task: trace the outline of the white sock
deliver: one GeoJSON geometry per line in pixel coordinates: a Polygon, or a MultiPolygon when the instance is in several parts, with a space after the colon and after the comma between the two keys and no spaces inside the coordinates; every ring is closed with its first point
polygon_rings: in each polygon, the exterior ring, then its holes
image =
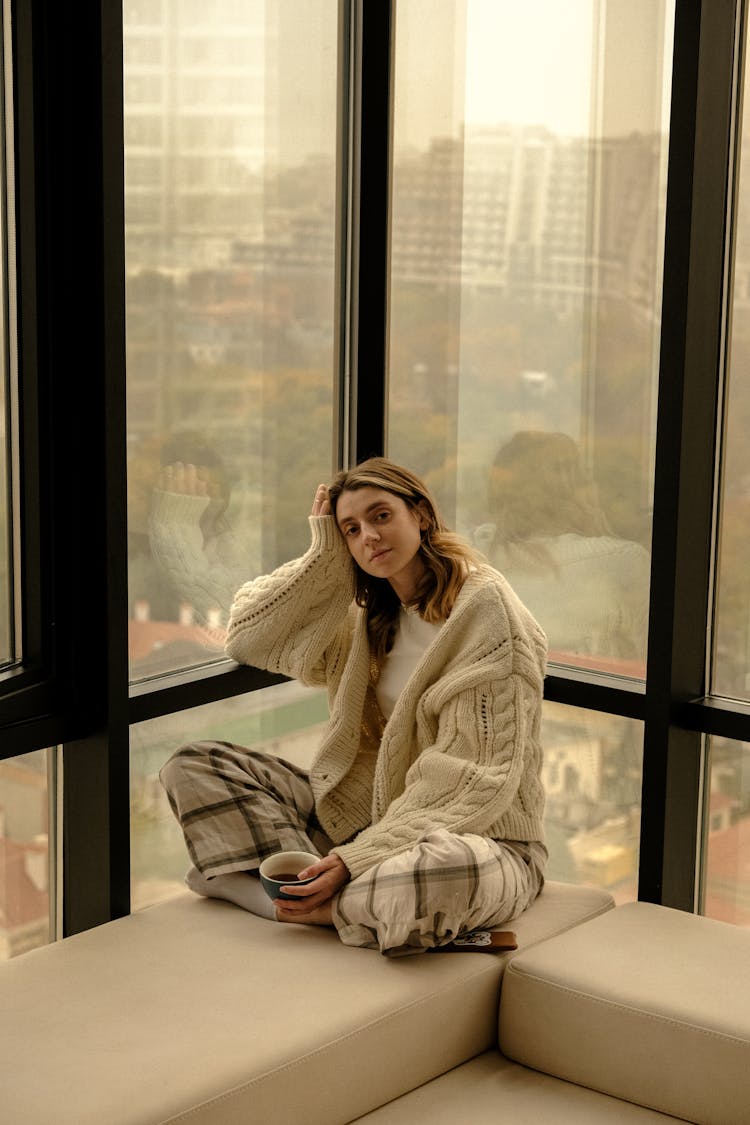
{"type": "Polygon", "coordinates": [[[276,920],[275,908],[263,888],[259,878],[254,872],[235,872],[206,879],[195,867],[191,867],[184,880],[190,890],[205,897],[214,897],[227,900],[258,916],[272,920],[276,920]]]}

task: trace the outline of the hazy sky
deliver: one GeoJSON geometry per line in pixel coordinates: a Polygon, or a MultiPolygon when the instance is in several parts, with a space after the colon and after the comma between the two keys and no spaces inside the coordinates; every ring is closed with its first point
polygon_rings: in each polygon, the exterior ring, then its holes
{"type": "Polygon", "coordinates": [[[558,135],[586,135],[600,131],[609,135],[663,129],[668,115],[673,0],[400,0],[396,8],[396,68],[395,113],[397,147],[427,147],[431,137],[458,131],[464,121],[470,124],[542,125],[558,135]]]}
{"type": "Polygon", "coordinates": [[[583,134],[589,129],[593,36],[594,0],[473,0],[467,4],[466,38],[465,113],[467,123],[494,124],[500,120],[515,124],[542,124],[559,134],[583,134]]]}

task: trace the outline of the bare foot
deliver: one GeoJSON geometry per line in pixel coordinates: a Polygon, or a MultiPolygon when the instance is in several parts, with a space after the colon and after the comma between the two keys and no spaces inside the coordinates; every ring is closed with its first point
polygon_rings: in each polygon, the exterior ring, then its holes
{"type": "Polygon", "coordinates": [[[276,907],[276,917],[279,922],[298,923],[313,925],[317,925],[332,926],[332,908],[330,903],[324,903],[323,905],[307,913],[294,913],[287,911],[280,907],[276,907]]]}

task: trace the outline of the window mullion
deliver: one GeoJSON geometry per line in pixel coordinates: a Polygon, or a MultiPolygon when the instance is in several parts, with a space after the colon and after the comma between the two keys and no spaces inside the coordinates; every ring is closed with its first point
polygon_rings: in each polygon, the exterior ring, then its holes
{"type": "Polygon", "coordinates": [[[352,252],[352,324],[351,421],[348,460],[352,465],[369,456],[383,454],[385,445],[387,310],[392,68],[392,0],[362,0],[356,5],[353,32],[355,45],[352,252]]]}
{"type": "Polygon", "coordinates": [[[673,77],[655,479],[639,897],[687,909],[694,908],[702,778],[702,735],[679,726],[675,714],[682,703],[704,695],[711,556],[717,412],[720,388],[725,276],[725,237],[733,113],[735,4],[715,5],[707,1],[676,5],[673,77]]]}
{"type": "Polygon", "coordinates": [[[129,767],[128,762],[126,466],[122,86],[122,16],[118,4],[82,8],[72,23],[63,7],[36,6],[31,24],[36,241],[36,312],[35,332],[44,424],[40,446],[40,478],[50,497],[42,517],[50,542],[46,564],[52,571],[50,623],[57,700],[63,728],[63,931],[68,935],[129,911],[129,767]]]}

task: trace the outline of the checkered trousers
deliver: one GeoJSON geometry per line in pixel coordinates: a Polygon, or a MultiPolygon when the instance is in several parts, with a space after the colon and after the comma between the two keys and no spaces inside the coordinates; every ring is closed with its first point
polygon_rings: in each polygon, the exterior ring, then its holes
{"type": "MultiPolygon", "coordinates": [[[[392,956],[425,950],[451,941],[458,934],[480,927],[494,928],[511,921],[530,905],[541,889],[547,853],[542,843],[497,841],[473,834],[454,834],[442,828],[427,834],[409,850],[383,860],[345,886],[333,901],[333,921],[344,944],[373,948],[392,956]]],[[[326,856],[333,845],[317,821],[307,773],[284,760],[227,743],[206,741],[187,745],[176,752],[160,772],[172,808],[182,828],[191,861],[206,878],[256,869],[265,857],[281,850],[303,850],[326,856]]]]}

